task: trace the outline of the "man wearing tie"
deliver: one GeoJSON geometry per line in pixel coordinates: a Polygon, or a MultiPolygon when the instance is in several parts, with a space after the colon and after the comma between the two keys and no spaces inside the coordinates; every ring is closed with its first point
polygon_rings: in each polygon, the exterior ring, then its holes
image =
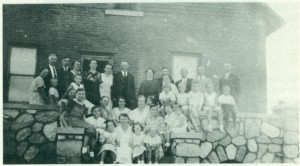
{"type": "Polygon", "coordinates": [[[179,80],[175,83],[178,89],[178,87],[179,83],[183,82],[185,84],[186,88],[185,93],[188,93],[191,89],[191,83],[193,79],[189,78],[187,78],[188,72],[189,71],[185,68],[182,68],[180,72],[180,73],[182,77],[183,78],[179,80]]]}
{"type": "Polygon", "coordinates": [[[126,101],[126,107],[131,109],[135,108],[136,105],[135,88],[134,76],[129,72],[128,71],[128,66],[129,66],[127,62],[122,62],[121,65],[121,71],[116,73],[113,78],[112,93],[112,99],[115,107],[118,106],[118,101],[119,97],[124,97],[126,101]]]}
{"type": "Polygon", "coordinates": [[[69,65],[70,59],[69,57],[65,56],[64,58],[63,56],[62,63],[62,67],[58,69],[58,81],[59,85],[58,83],[58,88],[59,96],[63,96],[63,95],[69,86],[72,81],[71,78],[69,65]]]}
{"type": "Polygon", "coordinates": [[[240,79],[239,78],[236,74],[232,73],[232,65],[228,63],[226,63],[224,64],[225,74],[220,78],[219,83],[220,87],[220,91],[222,92],[222,88],[224,85],[228,85],[230,88],[230,95],[232,95],[237,103],[238,99],[238,98],[241,93],[240,79]]]}
{"type": "Polygon", "coordinates": [[[209,84],[213,85],[212,79],[206,76],[205,75],[205,68],[201,66],[199,66],[197,71],[198,75],[197,74],[196,80],[198,80],[200,87],[201,92],[204,93],[206,92],[206,88],[207,84],[209,84]]]}
{"type": "Polygon", "coordinates": [[[47,67],[46,68],[48,69],[49,73],[45,79],[44,81],[45,83],[46,88],[45,91],[46,89],[46,94],[48,94],[48,91],[50,87],[51,86],[50,81],[52,78],[56,78],[57,80],[58,76],[57,71],[55,67],[57,60],[57,56],[54,54],[50,54],[48,57],[48,61],[49,63],[47,67]]]}

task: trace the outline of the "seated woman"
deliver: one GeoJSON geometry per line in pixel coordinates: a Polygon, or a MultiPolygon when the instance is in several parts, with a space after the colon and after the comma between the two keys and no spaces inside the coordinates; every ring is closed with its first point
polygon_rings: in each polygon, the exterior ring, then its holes
{"type": "Polygon", "coordinates": [[[129,114],[131,110],[126,107],[125,108],[126,102],[124,97],[119,97],[118,102],[118,107],[113,108],[112,112],[115,116],[116,117],[117,125],[119,124],[119,121],[117,117],[119,117],[120,114],[124,113],[128,115],[129,115],[129,114]]]}
{"type": "MultiPolygon", "coordinates": [[[[82,154],[86,154],[88,152],[88,148],[93,149],[93,141],[96,137],[96,132],[95,128],[84,120],[87,113],[87,110],[85,106],[82,101],[85,99],[85,90],[81,88],[78,88],[76,91],[76,98],[72,100],[69,100],[68,105],[67,103],[66,111],[68,115],[67,122],[68,126],[78,128],[84,128],[85,130],[84,143],[83,142],[82,154]]],[[[92,154],[90,150],[90,157],[93,157],[93,152],[92,154]]],[[[61,118],[64,119],[64,118],[65,117],[61,118]]]]}
{"type": "Polygon", "coordinates": [[[68,103],[72,100],[76,98],[76,91],[74,90],[70,90],[67,96],[67,98],[63,99],[60,100],[58,104],[60,107],[60,123],[62,127],[68,127],[68,125],[66,121],[67,115],[66,106],[67,108],[68,103]]]}
{"type": "Polygon", "coordinates": [[[100,133],[100,141],[103,145],[98,155],[100,155],[100,164],[103,164],[105,159],[107,159],[109,155],[111,159],[112,158],[113,163],[115,163],[116,157],[116,149],[117,143],[116,141],[117,137],[117,133],[115,132],[115,128],[116,126],[113,120],[108,120],[104,123],[106,123],[106,131],[100,133]]]}

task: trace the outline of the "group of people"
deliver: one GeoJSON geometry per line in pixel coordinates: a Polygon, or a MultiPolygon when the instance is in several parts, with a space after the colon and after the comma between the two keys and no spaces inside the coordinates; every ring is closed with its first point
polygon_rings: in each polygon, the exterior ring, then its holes
{"type": "Polygon", "coordinates": [[[129,65],[126,61],[121,63],[121,70],[113,75],[111,63],[106,65],[103,73],[97,72],[97,60],[90,60],[90,70],[81,72],[81,68],[80,61],[75,61],[71,64],[72,69],[69,68],[69,57],[62,58],[62,67],[56,71],[57,56],[51,53],[48,58],[50,64],[41,70],[38,76],[33,80],[30,91],[30,104],[46,104],[59,105],[61,110],[60,122],[62,126],[69,127],[78,127],[85,128],[85,134],[82,154],[88,154],[89,158],[99,157],[101,164],[109,157],[113,163],[132,163],[133,160],[139,163],[156,163],[164,156],[164,151],[170,147],[171,134],[175,132],[202,132],[201,120],[203,113],[208,122],[207,132],[212,132],[212,114],[216,111],[220,131],[224,132],[224,128],[229,122],[231,116],[234,126],[236,122],[237,101],[241,92],[240,84],[238,76],[233,73],[231,64],[227,63],[224,64],[225,73],[219,80],[220,95],[216,94],[212,79],[205,75],[205,68],[201,66],[197,68],[197,77],[194,79],[188,78],[188,69],[182,68],[180,72],[182,78],[176,82],[170,77],[168,68],[164,67],[161,69],[162,75],[158,80],[154,78],[155,71],[150,68],[146,70],[146,78],[142,83],[136,96],[134,76],[128,71],[129,65]],[[95,148],[98,141],[100,145],[99,149],[95,148]]]}

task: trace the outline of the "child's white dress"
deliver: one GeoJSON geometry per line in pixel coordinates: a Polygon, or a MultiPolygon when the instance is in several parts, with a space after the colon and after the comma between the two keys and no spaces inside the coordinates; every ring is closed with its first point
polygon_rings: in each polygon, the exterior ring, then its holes
{"type": "Polygon", "coordinates": [[[132,139],[133,152],[132,155],[133,158],[136,157],[140,156],[146,149],[144,145],[145,134],[141,133],[140,135],[133,134],[132,139]]]}
{"type": "Polygon", "coordinates": [[[159,100],[163,102],[164,103],[171,102],[175,102],[176,101],[176,97],[174,93],[170,91],[171,92],[165,93],[164,91],[162,92],[161,92],[159,96],[159,100]]]}
{"type": "MultiPolygon", "coordinates": [[[[158,135],[154,136],[156,137],[151,137],[149,133],[145,138],[144,141],[145,144],[149,144],[151,146],[155,145],[162,144],[161,139],[162,138],[158,135]]],[[[162,146],[159,146],[159,159],[160,159],[162,158],[164,154],[163,151],[162,146]]]]}
{"type": "Polygon", "coordinates": [[[127,130],[123,130],[121,125],[119,125],[116,129],[118,140],[120,141],[120,145],[121,146],[117,147],[116,160],[117,162],[125,164],[131,164],[132,162],[132,149],[130,146],[130,142],[132,135],[132,129],[130,125],[127,130]]]}
{"type": "Polygon", "coordinates": [[[100,142],[104,142],[104,143],[99,153],[99,155],[104,151],[110,151],[114,153],[115,155],[116,153],[116,145],[117,133],[115,131],[111,133],[107,131],[105,131],[101,133],[100,138],[100,142]]]}

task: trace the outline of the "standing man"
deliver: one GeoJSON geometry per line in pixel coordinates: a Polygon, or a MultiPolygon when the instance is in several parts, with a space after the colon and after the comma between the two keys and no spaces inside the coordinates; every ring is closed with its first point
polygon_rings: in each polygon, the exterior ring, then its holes
{"type": "Polygon", "coordinates": [[[197,72],[198,73],[196,79],[197,80],[198,80],[201,92],[204,93],[206,92],[206,88],[207,84],[209,84],[213,85],[212,79],[209,77],[205,76],[205,68],[201,66],[199,66],[197,72]]]}
{"type": "Polygon", "coordinates": [[[230,63],[226,63],[224,64],[225,74],[220,78],[219,83],[220,87],[220,91],[221,91],[223,86],[228,85],[230,88],[230,95],[232,95],[237,103],[238,99],[239,95],[240,97],[241,91],[240,80],[238,76],[236,74],[232,73],[232,65],[230,63]]]}
{"type": "Polygon", "coordinates": [[[171,83],[174,84],[174,82],[170,75],[169,74],[169,72],[168,68],[164,66],[163,68],[162,66],[161,73],[162,71],[162,75],[159,79],[158,77],[159,87],[160,85],[159,89],[160,87],[160,93],[162,91],[163,79],[164,76],[166,75],[169,75],[171,83]]]}
{"type": "Polygon", "coordinates": [[[61,62],[62,62],[62,67],[58,69],[58,89],[59,95],[61,98],[66,91],[72,81],[71,78],[69,65],[70,59],[68,56],[67,56],[63,57],[63,58],[61,62]]]}
{"type": "Polygon", "coordinates": [[[47,67],[46,68],[48,69],[49,73],[47,76],[48,77],[43,78],[46,80],[44,80],[46,88],[45,91],[46,89],[46,94],[48,94],[48,91],[51,85],[50,80],[53,78],[57,79],[58,77],[57,71],[55,67],[57,60],[57,56],[54,54],[50,54],[48,57],[48,61],[49,63],[47,67]]]}
{"type": "Polygon", "coordinates": [[[193,79],[189,78],[187,78],[188,72],[189,71],[185,68],[182,68],[180,72],[182,79],[179,80],[175,83],[178,89],[178,87],[179,83],[183,82],[185,84],[186,88],[185,93],[188,93],[191,89],[191,84],[193,79]]]}
{"type": "Polygon", "coordinates": [[[129,66],[127,62],[121,62],[121,71],[116,73],[113,78],[112,93],[112,99],[115,107],[118,106],[118,101],[119,97],[124,97],[126,101],[126,107],[130,108],[131,109],[135,108],[136,102],[135,104],[136,99],[135,95],[135,86],[134,77],[129,71],[128,73],[128,68],[129,66]]]}

